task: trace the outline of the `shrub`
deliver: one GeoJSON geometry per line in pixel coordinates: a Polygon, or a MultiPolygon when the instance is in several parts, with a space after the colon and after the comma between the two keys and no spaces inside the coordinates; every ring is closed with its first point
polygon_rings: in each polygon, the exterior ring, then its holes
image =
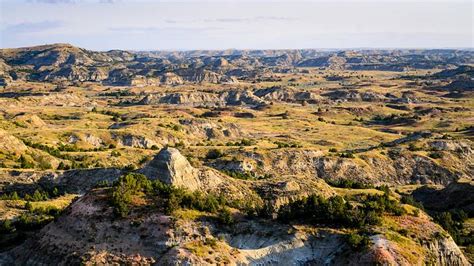
{"type": "Polygon", "coordinates": [[[218,212],[218,214],[217,218],[219,222],[226,225],[230,225],[234,223],[234,219],[232,214],[229,208],[225,207],[218,212]]]}
{"type": "Polygon", "coordinates": [[[54,187],[51,193],[52,195],[52,196],[56,197],[60,196],[61,193],[57,187],[54,187]]]}
{"type": "Polygon", "coordinates": [[[175,131],[180,131],[181,129],[182,128],[178,125],[175,124],[171,125],[171,129],[175,131]]]}
{"type": "Polygon", "coordinates": [[[408,150],[413,151],[418,151],[422,150],[421,148],[414,143],[410,143],[408,146],[408,150]]]}
{"type": "Polygon", "coordinates": [[[366,210],[370,210],[375,211],[379,213],[386,212],[399,216],[400,216],[406,213],[406,211],[398,202],[394,200],[390,200],[388,191],[387,193],[386,191],[383,195],[368,195],[365,201],[364,202],[364,207],[366,210]]]}
{"type": "Polygon", "coordinates": [[[186,208],[209,212],[214,213],[219,209],[220,205],[219,201],[218,200],[215,196],[211,195],[206,195],[201,192],[197,191],[190,193],[185,193],[187,192],[182,193],[182,198],[180,206],[186,208]]]}
{"type": "Polygon", "coordinates": [[[474,243],[472,237],[463,237],[463,232],[464,228],[463,224],[469,216],[462,210],[453,210],[449,212],[438,212],[432,213],[432,217],[434,218],[435,222],[442,226],[447,232],[451,235],[455,242],[461,245],[468,245],[474,243]]]}
{"type": "Polygon", "coordinates": [[[156,194],[161,196],[164,200],[164,211],[169,214],[178,209],[183,208],[193,209],[206,212],[215,213],[225,205],[225,200],[212,194],[205,194],[199,191],[191,192],[181,188],[177,188],[164,184],[159,181],[155,181],[153,184],[153,189],[156,194]]]}
{"type": "Polygon", "coordinates": [[[43,158],[41,158],[41,160],[39,162],[39,168],[43,170],[51,169],[52,167],[51,163],[47,161],[43,158]]]}
{"type": "Polygon", "coordinates": [[[347,242],[352,249],[356,250],[360,250],[365,248],[369,246],[370,242],[370,240],[368,236],[357,234],[359,233],[352,233],[347,236],[347,242]]]}
{"type": "Polygon", "coordinates": [[[333,180],[335,181],[330,180],[326,181],[328,184],[334,187],[345,188],[362,189],[373,188],[373,185],[364,183],[358,181],[346,179],[342,179],[338,180],[333,180]]]}
{"type": "Polygon", "coordinates": [[[130,173],[120,177],[116,184],[113,187],[111,191],[111,201],[115,212],[118,216],[122,217],[126,217],[129,212],[129,206],[132,201],[132,197],[140,192],[145,192],[151,190],[151,183],[145,175],[134,173],[130,173]]]}
{"type": "Polygon", "coordinates": [[[420,211],[419,209],[414,209],[413,212],[413,216],[418,217],[419,217],[420,211]]]}
{"type": "Polygon", "coordinates": [[[354,154],[350,152],[346,152],[348,153],[340,153],[339,157],[340,156],[342,158],[355,158],[354,154]]]}
{"type": "Polygon", "coordinates": [[[403,228],[401,229],[400,230],[399,228],[398,233],[406,237],[407,236],[408,236],[409,231],[407,229],[403,228]]]}
{"type": "Polygon", "coordinates": [[[68,167],[65,163],[61,161],[58,165],[57,168],[57,170],[69,170],[67,169],[68,167]]]}
{"type": "Polygon", "coordinates": [[[311,196],[292,202],[287,205],[281,207],[278,212],[278,219],[287,222],[297,220],[305,220],[310,223],[315,223],[332,224],[338,226],[344,225],[351,226],[355,217],[352,216],[356,212],[352,212],[353,206],[345,201],[342,197],[336,196],[326,199],[322,198],[321,196],[311,195],[311,196]]]}
{"type": "Polygon", "coordinates": [[[100,188],[109,187],[110,185],[108,181],[106,180],[103,180],[99,181],[97,184],[96,182],[95,188],[100,188]]]}
{"type": "Polygon", "coordinates": [[[443,158],[443,154],[440,152],[432,152],[428,155],[430,158],[437,159],[443,158]]]}
{"type": "Polygon", "coordinates": [[[398,202],[389,199],[387,192],[383,195],[369,195],[362,199],[362,205],[358,206],[354,206],[339,196],[335,196],[327,199],[314,195],[295,201],[281,207],[278,212],[278,219],[284,222],[289,222],[294,221],[313,224],[318,224],[320,223],[330,225],[352,227],[359,228],[366,225],[373,225],[380,224],[381,220],[381,215],[385,212],[391,213],[395,215],[403,215],[406,211],[398,202]]]}
{"type": "Polygon", "coordinates": [[[412,197],[414,196],[408,195],[402,195],[400,202],[404,204],[408,204],[416,207],[420,209],[424,209],[424,207],[422,203],[417,201],[412,197]]]}
{"type": "Polygon", "coordinates": [[[49,195],[48,192],[42,190],[38,190],[37,188],[31,197],[29,194],[24,195],[26,196],[23,198],[27,201],[34,201],[32,202],[41,201],[45,201],[49,199],[49,195]]]}
{"type": "Polygon", "coordinates": [[[61,212],[61,210],[54,206],[45,206],[47,207],[30,208],[29,211],[36,214],[43,215],[49,215],[55,217],[59,216],[59,215],[61,212]]]}
{"type": "Polygon", "coordinates": [[[390,189],[388,185],[381,185],[377,187],[376,188],[376,189],[381,191],[388,195],[390,194],[390,189]]]}
{"type": "Polygon", "coordinates": [[[273,142],[279,147],[277,148],[298,148],[302,147],[302,145],[295,143],[286,143],[278,141],[273,142]]]}
{"type": "Polygon", "coordinates": [[[34,143],[28,140],[23,140],[24,144],[33,148],[42,150],[48,153],[53,156],[60,158],[64,157],[61,153],[59,149],[45,145],[38,143],[34,143]]]}
{"type": "Polygon", "coordinates": [[[14,191],[9,194],[3,194],[1,197],[0,195],[0,200],[19,200],[20,198],[16,191],[14,191]]]}
{"type": "Polygon", "coordinates": [[[223,154],[220,150],[216,149],[212,149],[208,151],[206,155],[206,159],[215,159],[219,158],[223,156],[223,154]]]}
{"type": "Polygon", "coordinates": [[[61,143],[58,147],[58,150],[60,151],[73,152],[77,152],[81,150],[75,145],[66,144],[66,145],[61,143]]]}
{"type": "Polygon", "coordinates": [[[208,246],[213,247],[211,248],[216,248],[218,243],[218,242],[216,238],[206,238],[204,242],[205,245],[208,246]]]}
{"type": "Polygon", "coordinates": [[[166,214],[171,214],[176,210],[181,208],[192,209],[217,214],[217,219],[225,224],[231,224],[233,220],[230,211],[227,207],[232,206],[244,208],[249,206],[253,203],[245,202],[239,205],[233,202],[227,202],[223,196],[209,193],[205,193],[198,191],[191,192],[183,188],[177,188],[157,180],[152,181],[147,179],[145,175],[134,173],[130,173],[120,177],[110,190],[110,201],[114,209],[115,214],[120,217],[125,217],[129,214],[132,201],[134,196],[146,197],[158,203],[158,207],[163,210],[166,214]]]}
{"type": "Polygon", "coordinates": [[[11,233],[15,231],[15,228],[10,220],[1,220],[0,223],[0,233],[2,234],[6,234],[11,233]]]}
{"type": "Polygon", "coordinates": [[[33,207],[30,201],[27,201],[25,204],[24,208],[29,211],[32,211],[33,209],[33,207]]]}
{"type": "Polygon", "coordinates": [[[141,165],[149,161],[150,157],[148,156],[144,156],[140,159],[139,164],[141,165]]]}
{"type": "Polygon", "coordinates": [[[20,168],[26,169],[29,168],[33,168],[34,166],[34,164],[25,157],[26,156],[21,155],[18,161],[20,164],[20,168]]]}
{"type": "Polygon", "coordinates": [[[15,191],[11,193],[10,198],[12,200],[19,200],[20,198],[17,193],[16,191],[15,191]]]}
{"type": "Polygon", "coordinates": [[[132,171],[136,169],[136,166],[133,164],[130,164],[126,165],[124,168],[123,166],[123,170],[128,171],[132,171]]]}
{"type": "Polygon", "coordinates": [[[185,148],[185,143],[183,141],[179,141],[175,143],[174,146],[176,148],[182,149],[185,148]]]}
{"type": "Polygon", "coordinates": [[[38,229],[42,227],[55,218],[51,216],[43,214],[37,214],[30,212],[26,212],[28,213],[23,213],[18,219],[15,224],[17,228],[22,229],[30,230],[34,229],[38,229]]]}
{"type": "Polygon", "coordinates": [[[250,139],[243,139],[240,141],[240,145],[243,146],[250,146],[255,144],[255,141],[250,139]]]}
{"type": "Polygon", "coordinates": [[[245,180],[260,180],[270,178],[272,177],[272,175],[268,173],[259,176],[254,173],[249,171],[243,172],[234,171],[222,170],[222,172],[234,178],[245,180]]]}

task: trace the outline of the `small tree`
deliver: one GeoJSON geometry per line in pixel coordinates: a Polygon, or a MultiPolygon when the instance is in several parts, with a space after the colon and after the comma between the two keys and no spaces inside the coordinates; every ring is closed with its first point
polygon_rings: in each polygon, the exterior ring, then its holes
{"type": "Polygon", "coordinates": [[[234,219],[232,213],[229,208],[225,207],[223,207],[218,214],[217,219],[218,217],[219,222],[220,222],[226,225],[229,225],[234,223],[234,219]]]}
{"type": "Polygon", "coordinates": [[[113,186],[112,190],[111,201],[114,206],[114,210],[117,215],[121,217],[126,217],[129,212],[129,206],[132,201],[132,197],[140,192],[150,191],[152,187],[151,182],[150,182],[145,175],[134,173],[130,173],[120,177],[117,183],[113,186]]]}
{"type": "Polygon", "coordinates": [[[9,233],[11,233],[16,230],[15,229],[10,220],[4,220],[0,221],[0,233],[4,234],[9,233]]]}
{"type": "Polygon", "coordinates": [[[34,167],[33,163],[28,160],[24,155],[21,155],[19,159],[20,167],[21,168],[32,168],[34,167]]]}
{"type": "Polygon", "coordinates": [[[32,211],[33,207],[30,201],[27,201],[25,204],[25,209],[29,211],[32,211]]]}
{"type": "Polygon", "coordinates": [[[11,200],[19,200],[20,198],[15,190],[14,193],[13,191],[10,197],[11,200]]]}
{"type": "Polygon", "coordinates": [[[58,165],[57,168],[57,170],[64,170],[66,166],[65,166],[64,162],[61,161],[58,165]]]}

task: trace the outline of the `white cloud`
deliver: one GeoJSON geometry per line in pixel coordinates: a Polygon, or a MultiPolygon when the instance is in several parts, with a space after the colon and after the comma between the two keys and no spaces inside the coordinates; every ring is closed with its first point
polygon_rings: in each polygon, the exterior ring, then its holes
{"type": "Polygon", "coordinates": [[[44,20],[46,21],[30,22],[24,22],[16,24],[12,24],[6,25],[4,29],[3,29],[6,33],[4,34],[13,33],[35,33],[58,28],[64,26],[64,22],[60,21],[56,21],[44,20]]]}
{"type": "Polygon", "coordinates": [[[401,1],[393,1],[361,2],[356,0],[334,1],[296,1],[292,2],[260,1],[249,2],[236,0],[215,2],[186,0],[169,2],[165,1],[127,0],[30,0],[20,1],[0,0],[2,9],[1,22],[2,27],[0,47],[12,47],[55,42],[68,42],[89,48],[103,50],[118,48],[142,50],[147,49],[192,49],[267,48],[370,47],[472,47],[474,38],[472,24],[473,12],[472,3],[456,1],[447,2],[401,1]]]}

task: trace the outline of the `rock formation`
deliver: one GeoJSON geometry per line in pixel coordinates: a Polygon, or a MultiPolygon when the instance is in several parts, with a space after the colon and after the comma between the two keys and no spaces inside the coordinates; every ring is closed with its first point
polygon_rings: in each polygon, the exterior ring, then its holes
{"type": "Polygon", "coordinates": [[[175,148],[168,147],[163,149],[140,171],[151,179],[158,179],[164,183],[173,185],[177,187],[184,187],[193,190],[199,189],[201,185],[201,182],[198,177],[198,170],[192,167],[186,158],[175,148]]]}

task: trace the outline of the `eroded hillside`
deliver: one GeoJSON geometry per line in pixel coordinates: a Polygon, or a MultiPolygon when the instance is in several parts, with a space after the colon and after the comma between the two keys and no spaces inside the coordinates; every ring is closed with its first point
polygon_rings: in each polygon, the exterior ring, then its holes
{"type": "Polygon", "coordinates": [[[474,168],[473,125],[473,52],[460,50],[345,51],[323,52],[313,50],[243,51],[135,52],[120,51],[94,52],[66,44],[0,50],[0,174],[2,234],[1,262],[31,264],[127,263],[156,264],[355,264],[381,263],[410,265],[414,264],[467,265],[473,253],[472,185],[474,168]],[[123,179],[130,174],[146,183],[146,188],[132,186],[123,179]],[[125,200],[123,207],[112,196],[125,200]]]}

